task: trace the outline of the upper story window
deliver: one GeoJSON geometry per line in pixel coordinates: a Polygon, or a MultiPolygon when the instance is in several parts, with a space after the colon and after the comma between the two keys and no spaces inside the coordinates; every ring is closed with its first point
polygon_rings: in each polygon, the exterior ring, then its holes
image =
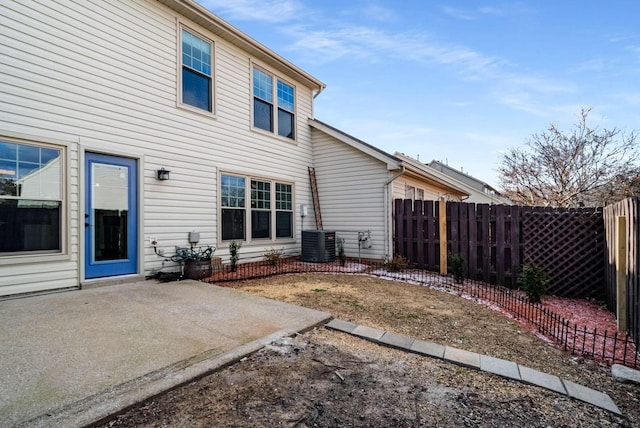
{"type": "Polygon", "coordinates": [[[295,139],[295,88],[268,73],[254,66],[253,71],[253,127],[274,133],[285,138],[295,139]]]}
{"type": "Polygon", "coordinates": [[[201,38],[182,28],[181,33],[181,60],[182,64],[181,81],[181,103],[187,105],[206,111],[213,112],[213,93],[212,58],[213,44],[205,39],[201,38]]]}
{"type": "Polygon", "coordinates": [[[62,150],[55,147],[0,141],[0,255],[27,252],[62,252],[61,224],[63,205],[62,150]]]}

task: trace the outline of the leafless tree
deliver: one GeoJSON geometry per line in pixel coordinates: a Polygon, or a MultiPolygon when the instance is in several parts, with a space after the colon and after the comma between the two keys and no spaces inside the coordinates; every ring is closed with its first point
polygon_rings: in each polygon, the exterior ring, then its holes
{"type": "Polygon", "coordinates": [[[636,143],[637,135],[636,131],[626,134],[617,128],[609,129],[589,126],[587,120],[591,109],[583,108],[580,113],[579,120],[570,132],[564,132],[552,123],[547,130],[532,135],[525,143],[524,147],[513,148],[503,155],[499,169],[501,185],[505,196],[518,204],[529,205],[562,207],[595,206],[617,201],[640,191],[640,169],[636,163],[640,157],[636,143]]]}

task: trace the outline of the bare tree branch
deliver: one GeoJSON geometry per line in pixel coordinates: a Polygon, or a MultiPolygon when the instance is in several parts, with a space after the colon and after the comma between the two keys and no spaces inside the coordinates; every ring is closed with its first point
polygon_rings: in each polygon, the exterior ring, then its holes
{"type": "Polygon", "coordinates": [[[637,135],[636,131],[626,134],[617,128],[603,129],[597,126],[593,127],[587,123],[591,108],[583,108],[580,113],[578,121],[570,132],[563,131],[553,124],[543,132],[536,133],[526,140],[524,147],[511,149],[502,156],[501,165],[498,169],[503,193],[513,201],[520,204],[564,207],[601,205],[628,197],[640,191],[640,168],[637,164],[640,154],[636,145],[637,135]]]}

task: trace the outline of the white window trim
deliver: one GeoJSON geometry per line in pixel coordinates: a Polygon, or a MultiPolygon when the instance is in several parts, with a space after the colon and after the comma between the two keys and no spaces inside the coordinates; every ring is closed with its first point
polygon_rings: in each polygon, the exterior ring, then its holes
{"type": "Polygon", "coordinates": [[[250,129],[254,132],[270,136],[289,143],[298,143],[298,87],[290,81],[281,77],[281,76],[269,68],[266,67],[253,61],[250,61],[249,85],[250,115],[250,129]],[[254,106],[253,69],[256,68],[272,77],[273,105],[273,125],[274,131],[272,132],[254,126],[254,106]],[[279,135],[278,130],[278,124],[277,117],[278,113],[277,96],[277,84],[278,80],[294,89],[294,104],[293,115],[294,113],[293,127],[294,139],[279,135]]]}
{"type": "Polygon", "coordinates": [[[404,199],[408,199],[415,200],[416,192],[416,187],[407,183],[405,185],[405,195],[404,199]],[[411,193],[410,195],[408,194],[411,193]]]}
{"type": "Polygon", "coordinates": [[[214,40],[204,35],[203,32],[195,30],[191,27],[184,24],[179,21],[177,23],[176,38],[177,42],[176,49],[176,92],[177,96],[176,101],[176,107],[192,112],[213,118],[217,117],[217,109],[216,96],[217,92],[216,63],[216,48],[214,40]],[[207,42],[211,44],[211,77],[212,81],[211,88],[211,97],[212,111],[210,112],[183,102],[182,85],[182,30],[189,32],[207,42]]]}
{"type": "MultiPolygon", "coordinates": [[[[48,139],[35,136],[24,136],[20,134],[6,134],[0,134],[0,140],[6,142],[49,148],[60,150],[61,154],[60,167],[61,174],[60,191],[60,199],[55,201],[60,201],[61,205],[60,222],[60,251],[29,251],[0,253],[0,266],[10,264],[35,263],[50,262],[66,260],[70,260],[69,247],[71,228],[68,221],[72,207],[69,187],[71,183],[70,177],[69,146],[68,142],[48,139]]],[[[6,197],[6,199],[22,199],[19,197],[6,197]]]]}
{"type": "MultiPolygon", "coordinates": [[[[221,187],[223,175],[239,177],[245,179],[245,207],[243,208],[245,213],[245,239],[240,241],[248,245],[254,244],[275,243],[294,243],[296,239],[295,193],[295,183],[290,181],[271,177],[267,177],[252,175],[230,171],[220,171],[218,178],[218,226],[218,244],[229,243],[235,239],[222,240],[222,210],[226,208],[222,206],[222,192],[221,187]],[[271,214],[270,225],[271,237],[252,239],[251,234],[251,180],[270,182],[270,210],[271,214]],[[276,183],[291,185],[292,199],[291,205],[292,221],[292,236],[288,237],[276,237],[276,213],[283,210],[276,209],[276,183]]],[[[234,240],[239,241],[239,239],[234,240]]]]}

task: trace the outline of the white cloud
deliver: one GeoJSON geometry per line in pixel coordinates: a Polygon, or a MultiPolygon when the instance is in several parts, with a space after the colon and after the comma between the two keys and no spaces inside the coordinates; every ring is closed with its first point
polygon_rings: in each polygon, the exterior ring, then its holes
{"type": "Polygon", "coordinates": [[[448,6],[444,6],[442,9],[444,13],[454,18],[462,20],[475,20],[479,18],[476,13],[472,11],[466,10],[461,9],[448,6]]]}
{"type": "Polygon", "coordinates": [[[481,7],[477,10],[481,13],[487,15],[491,15],[500,16],[505,14],[505,10],[497,7],[489,6],[484,6],[486,7],[481,7]]]}
{"type": "Polygon", "coordinates": [[[621,92],[612,94],[613,98],[623,103],[627,106],[636,106],[640,105],[640,92],[636,91],[631,91],[627,92],[621,92]]]}
{"type": "Polygon", "coordinates": [[[365,26],[344,25],[322,30],[311,30],[302,26],[291,28],[286,32],[296,40],[289,48],[298,51],[303,55],[307,55],[310,61],[326,63],[345,57],[354,57],[361,60],[366,59],[375,62],[389,58],[396,59],[405,59],[422,62],[430,62],[443,65],[451,65],[456,71],[468,78],[476,78],[493,74],[496,68],[505,63],[499,59],[487,56],[463,46],[441,42],[431,39],[425,33],[409,32],[394,33],[365,26]]]}
{"type": "Polygon", "coordinates": [[[627,42],[638,39],[638,35],[634,33],[626,32],[615,32],[617,33],[612,33],[607,35],[606,38],[609,42],[614,43],[627,42]]]}
{"type": "Polygon", "coordinates": [[[530,95],[523,93],[512,93],[510,94],[505,94],[499,97],[498,96],[498,101],[502,103],[515,109],[527,112],[535,115],[542,116],[543,112],[539,110],[538,106],[535,106],[531,99],[530,95]]]}
{"type": "Polygon", "coordinates": [[[397,12],[389,8],[380,5],[372,4],[368,4],[363,10],[359,10],[357,13],[361,14],[371,20],[374,20],[380,22],[396,22],[399,18],[397,12]]]}
{"type": "Polygon", "coordinates": [[[504,16],[509,14],[526,12],[526,8],[521,4],[517,3],[507,4],[501,6],[482,6],[475,8],[467,9],[457,8],[449,6],[443,6],[442,10],[445,14],[456,19],[469,21],[481,19],[486,16],[504,16]]]}
{"type": "Polygon", "coordinates": [[[304,11],[305,7],[297,0],[235,0],[231,1],[227,0],[197,0],[200,4],[217,15],[222,16],[227,20],[234,21],[260,21],[274,23],[291,21],[299,18],[305,16],[304,11]]]}

